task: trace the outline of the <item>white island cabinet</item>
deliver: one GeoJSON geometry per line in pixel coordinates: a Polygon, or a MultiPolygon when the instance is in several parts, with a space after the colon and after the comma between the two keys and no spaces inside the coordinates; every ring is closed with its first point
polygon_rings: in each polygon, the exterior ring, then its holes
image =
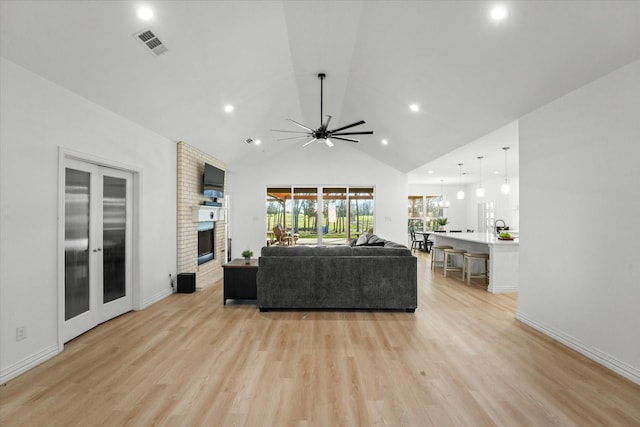
{"type": "Polygon", "coordinates": [[[489,253],[489,276],[488,291],[492,293],[518,292],[518,283],[519,239],[511,240],[500,240],[496,234],[492,233],[449,233],[434,233],[435,245],[449,245],[455,248],[465,249],[469,252],[489,253]]]}

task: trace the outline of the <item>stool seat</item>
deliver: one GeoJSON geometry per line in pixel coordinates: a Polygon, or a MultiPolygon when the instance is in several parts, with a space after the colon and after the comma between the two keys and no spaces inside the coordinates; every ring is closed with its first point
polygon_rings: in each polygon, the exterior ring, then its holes
{"type": "Polygon", "coordinates": [[[468,257],[479,258],[483,259],[485,258],[489,258],[489,254],[487,253],[467,253],[463,256],[468,257]]]}
{"type": "Polygon", "coordinates": [[[463,260],[463,266],[462,277],[464,281],[466,275],[466,282],[470,287],[471,278],[484,278],[488,283],[489,274],[488,270],[488,266],[489,254],[485,253],[465,253],[463,260]],[[480,273],[476,274],[472,274],[471,268],[473,260],[480,260],[484,262],[484,271],[480,273]]]}
{"type": "Polygon", "coordinates": [[[449,245],[440,245],[436,246],[432,246],[431,249],[431,270],[435,270],[435,268],[439,266],[443,266],[444,258],[444,250],[447,249],[453,249],[453,247],[449,245]],[[442,251],[443,257],[442,255],[442,260],[438,260],[437,257],[439,253],[441,253],[442,251]]]}
{"type": "Polygon", "coordinates": [[[464,263],[464,257],[462,260],[462,266],[458,267],[453,264],[453,257],[458,256],[462,256],[467,253],[467,250],[461,249],[452,248],[450,249],[444,249],[443,272],[444,277],[447,277],[447,273],[450,271],[461,271],[463,274],[462,278],[464,281],[464,269],[463,271],[464,263]]]}

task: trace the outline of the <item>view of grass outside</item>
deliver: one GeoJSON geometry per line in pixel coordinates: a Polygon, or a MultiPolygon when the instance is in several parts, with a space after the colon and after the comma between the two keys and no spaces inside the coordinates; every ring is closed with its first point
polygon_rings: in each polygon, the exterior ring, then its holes
{"type": "Polygon", "coordinates": [[[321,221],[322,244],[344,244],[347,240],[347,232],[351,239],[356,238],[361,234],[372,229],[374,224],[373,199],[373,188],[351,188],[345,187],[323,188],[322,201],[322,209],[318,213],[318,189],[297,187],[291,188],[267,188],[267,208],[266,223],[268,236],[275,225],[280,224],[287,230],[299,236],[298,244],[314,244],[318,242],[318,221],[321,221]]]}

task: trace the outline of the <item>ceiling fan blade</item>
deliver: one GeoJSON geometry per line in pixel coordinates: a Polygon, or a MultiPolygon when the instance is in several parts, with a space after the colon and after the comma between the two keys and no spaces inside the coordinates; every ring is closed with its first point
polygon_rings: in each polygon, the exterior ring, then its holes
{"type": "Polygon", "coordinates": [[[332,147],[335,145],[329,140],[331,139],[327,138],[325,140],[326,145],[331,148],[332,147]]]}
{"type": "Polygon", "coordinates": [[[314,130],[294,120],[287,118],[286,120],[290,121],[303,128],[304,129],[308,130],[309,132],[313,132],[314,130]]]}
{"type": "Polygon", "coordinates": [[[330,115],[326,115],[327,119],[326,123],[323,126],[326,128],[324,129],[328,128],[330,122],[332,118],[332,116],[330,115]]]}
{"type": "Polygon", "coordinates": [[[282,138],[277,139],[277,141],[289,140],[294,139],[307,138],[310,136],[306,134],[304,135],[296,136],[292,137],[282,138]]]}
{"type": "Polygon", "coordinates": [[[360,141],[358,139],[346,138],[344,138],[336,136],[332,136],[333,139],[341,140],[357,143],[360,141]]]}
{"type": "Polygon", "coordinates": [[[310,140],[304,144],[303,143],[303,147],[307,146],[308,145],[317,140],[318,139],[314,138],[310,140]]]}
{"type": "Polygon", "coordinates": [[[335,133],[333,132],[330,134],[335,135],[358,135],[373,134],[373,131],[362,131],[360,132],[343,132],[335,133]]]}
{"type": "Polygon", "coordinates": [[[360,121],[344,126],[330,131],[331,133],[338,132],[342,130],[346,129],[366,123],[365,122],[364,120],[360,120],[360,121]]]}
{"type": "Polygon", "coordinates": [[[284,130],[274,129],[270,129],[270,131],[284,132],[289,133],[295,133],[308,134],[308,132],[298,131],[284,130]]]}

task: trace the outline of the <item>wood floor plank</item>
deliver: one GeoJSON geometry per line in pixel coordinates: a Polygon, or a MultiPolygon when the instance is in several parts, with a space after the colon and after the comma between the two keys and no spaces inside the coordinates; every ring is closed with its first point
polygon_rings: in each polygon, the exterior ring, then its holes
{"type": "Polygon", "coordinates": [[[430,272],[428,255],[419,254],[419,306],[416,313],[345,311],[285,311],[259,312],[253,304],[231,302],[223,307],[221,282],[194,294],[175,294],[140,312],[132,312],[101,325],[65,345],[65,352],[0,387],[0,426],[26,426],[267,426],[509,426],[640,426],[640,387],[514,319],[516,294],[489,294],[482,280],[472,281],[470,288],[455,278],[443,278],[440,271],[430,272]]]}

